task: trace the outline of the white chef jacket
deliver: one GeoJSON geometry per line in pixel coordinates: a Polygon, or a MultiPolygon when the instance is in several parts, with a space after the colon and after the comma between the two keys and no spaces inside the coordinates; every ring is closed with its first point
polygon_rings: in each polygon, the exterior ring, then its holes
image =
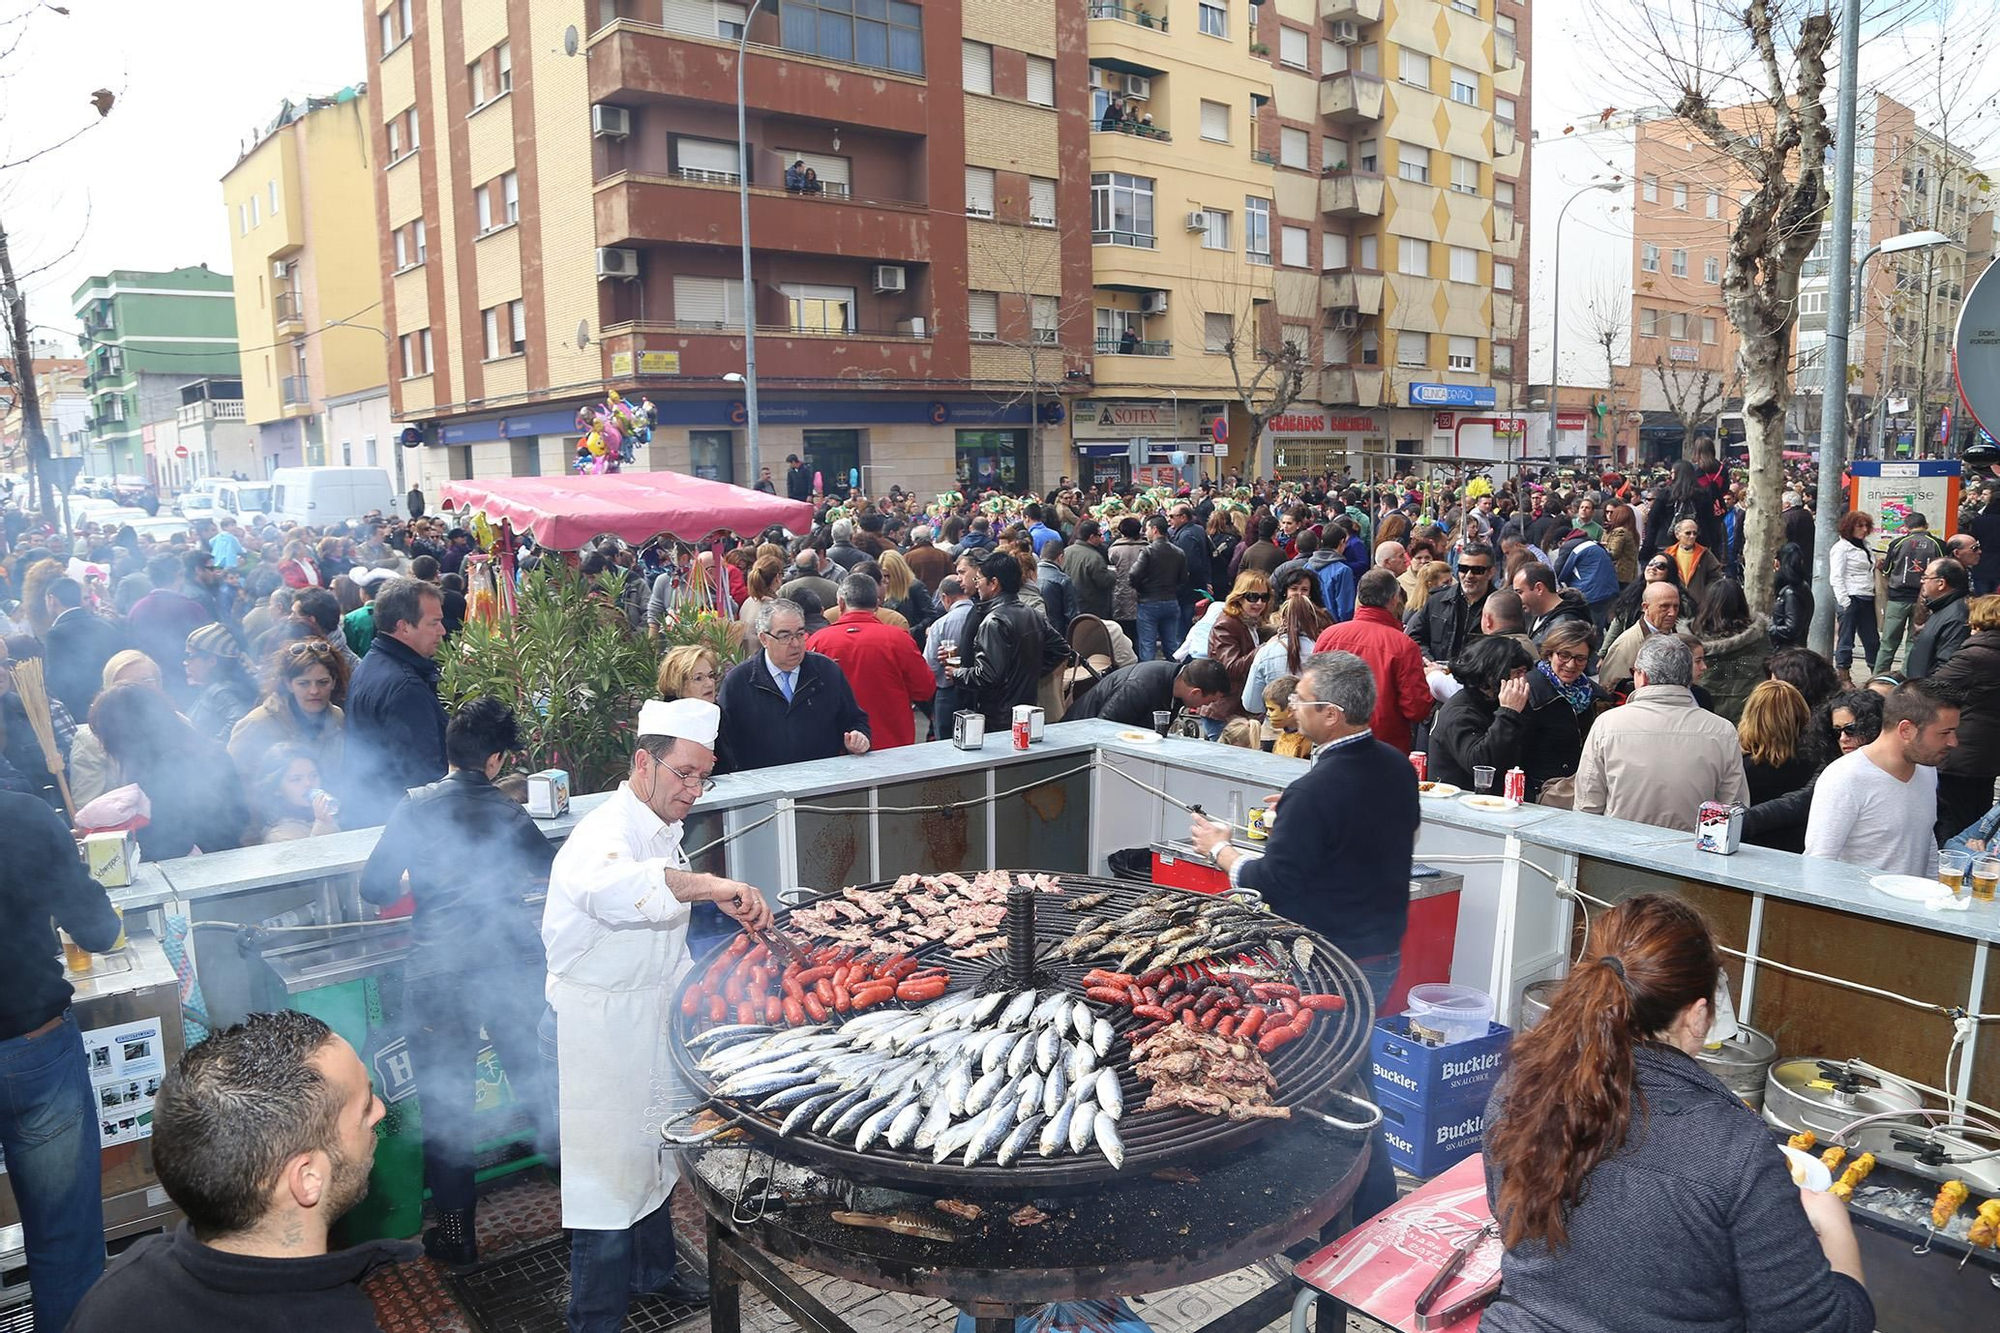
{"type": "Polygon", "coordinates": [[[678,1176],[678,1163],[658,1133],[675,1072],[668,1049],[671,996],[691,962],[685,938],[690,909],[666,888],[662,871],[688,869],[679,823],[667,824],[622,784],[612,796],[580,821],[554,859],[542,925],[548,970],[545,993],[557,1016],[563,1226],[618,1231],[660,1208],[678,1176]]]}

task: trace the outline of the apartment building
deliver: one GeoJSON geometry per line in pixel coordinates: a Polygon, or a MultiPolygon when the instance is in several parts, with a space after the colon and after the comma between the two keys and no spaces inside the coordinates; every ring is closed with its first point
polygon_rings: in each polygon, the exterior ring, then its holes
{"type": "MultiPolygon", "coordinates": [[[[82,442],[89,413],[89,397],[83,387],[88,364],[53,339],[33,339],[29,371],[36,387],[44,435],[51,455],[82,457],[82,442]]],[[[14,387],[23,375],[11,357],[0,356],[0,471],[25,472],[28,455],[25,415],[14,387]]]]}
{"type": "Polygon", "coordinates": [[[1287,470],[1369,466],[1359,460],[1432,455],[1503,456],[1519,440],[1529,164],[1521,128],[1530,114],[1530,19],[1526,8],[1506,0],[1278,0],[1262,7],[1262,44],[1275,72],[1274,166],[1281,238],[1276,298],[1290,337],[1306,348],[1317,379],[1316,406],[1280,417],[1270,430],[1275,460],[1287,470]]]}
{"type": "Polygon", "coordinates": [[[167,416],[143,424],[140,433],[149,475],[155,478],[162,494],[176,493],[207,476],[256,478],[265,475],[265,463],[259,452],[259,433],[246,416],[243,383],[236,377],[208,377],[182,385],[179,391],[179,405],[167,416]]]}
{"type": "Polygon", "coordinates": [[[375,224],[375,114],[366,84],[323,97],[285,102],[221,180],[233,269],[240,278],[234,293],[237,331],[245,351],[240,402],[255,439],[256,477],[280,466],[392,463],[384,333],[378,311],[382,290],[375,224]],[[336,443],[329,438],[333,402],[365,416],[358,457],[352,428],[336,443]]]}
{"type": "Polygon", "coordinates": [[[1085,153],[1086,78],[1081,17],[1049,0],[975,0],[919,6],[903,0],[745,5],[722,0],[624,0],[533,6],[509,0],[370,0],[383,299],[396,419],[422,429],[421,474],[430,488],[445,477],[554,474],[569,468],[579,437],[575,413],[613,389],[652,401],[659,422],[636,464],[750,484],[744,318],[756,325],[759,460],[778,474],[794,452],[829,485],[938,492],[987,473],[1040,488],[1067,470],[1067,401],[1090,371],[1088,180],[1060,167],[1085,153]],[[746,183],[739,165],[736,83],[739,44],[743,58],[746,183]],[[752,284],[743,285],[740,216],[747,185],[752,284]]]}
{"type": "Polygon", "coordinates": [[[86,471],[95,475],[147,475],[141,428],[178,410],[181,386],[211,375],[237,375],[239,362],[231,278],[202,265],[166,271],[116,270],[87,278],[72,292],[72,309],[83,325],[82,348],[88,367],[83,384],[91,404],[82,445],[86,471]]]}

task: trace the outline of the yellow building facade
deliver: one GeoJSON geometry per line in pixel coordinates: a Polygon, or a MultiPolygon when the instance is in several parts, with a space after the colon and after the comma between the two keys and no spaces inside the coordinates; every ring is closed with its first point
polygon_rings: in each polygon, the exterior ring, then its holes
{"type": "Polygon", "coordinates": [[[336,443],[329,453],[328,403],[337,407],[383,395],[382,430],[386,430],[387,357],[379,309],[381,295],[368,89],[361,85],[325,98],[284,104],[264,134],[221,179],[226,222],[229,229],[246,420],[256,429],[258,453],[267,467],[369,461],[336,443]]]}

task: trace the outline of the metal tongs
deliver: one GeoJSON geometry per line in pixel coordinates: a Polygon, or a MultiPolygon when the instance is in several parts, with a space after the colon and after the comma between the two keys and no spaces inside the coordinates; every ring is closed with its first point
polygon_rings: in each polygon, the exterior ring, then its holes
{"type": "Polygon", "coordinates": [[[1463,1317],[1488,1305],[1500,1291],[1501,1278],[1497,1270],[1489,1281],[1470,1291],[1443,1308],[1434,1308],[1435,1302],[1448,1287],[1469,1258],[1486,1239],[1497,1234],[1497,1223],[1489,1220],[1469,1235],[1455,1248],[1451,1257],[1419,1295],[1413,1309],[1415,1324],[1420,1333],[1444,1329],[1463,1317]]]}

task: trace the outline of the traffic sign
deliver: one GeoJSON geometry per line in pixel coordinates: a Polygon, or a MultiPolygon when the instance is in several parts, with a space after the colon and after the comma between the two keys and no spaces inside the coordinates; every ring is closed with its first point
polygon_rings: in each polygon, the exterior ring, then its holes
{"type": "Polygon", "coordinates": [[[187,459],[190,455],[190,451],[185,444],[177,444],[174,451],[176,457],[180,459],[187,459]]]}

